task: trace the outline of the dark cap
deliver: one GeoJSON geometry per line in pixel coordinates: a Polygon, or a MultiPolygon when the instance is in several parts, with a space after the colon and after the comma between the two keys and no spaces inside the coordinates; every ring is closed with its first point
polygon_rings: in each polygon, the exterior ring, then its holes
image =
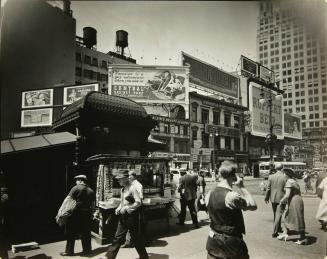
{"type": "Polygon", "coordinates": [[[129,176],[129,170],[119,170],[118,174],[114,177],[117,179],[121,179],[126,178],[129,176]]]}
{"type": "Polygon", "coordinates": [[[82,180],[87,181],[87,179],[86,175],[78,175],[73,178],[76,180],[82,180]]]}

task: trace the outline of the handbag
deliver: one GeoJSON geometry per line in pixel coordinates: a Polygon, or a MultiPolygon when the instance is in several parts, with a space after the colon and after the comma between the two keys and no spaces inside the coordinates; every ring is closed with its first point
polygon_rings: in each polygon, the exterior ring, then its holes
{"type": "Polygon", "coordinates": [[[65,225],[67,221],[67,218],[72,215],[76,207],[76,200],[71,197],[72,196],[67,196],[64,200],[60,208],[59,209],[57,214],[55,218],[58,225],[61,226],[65,225]]]}

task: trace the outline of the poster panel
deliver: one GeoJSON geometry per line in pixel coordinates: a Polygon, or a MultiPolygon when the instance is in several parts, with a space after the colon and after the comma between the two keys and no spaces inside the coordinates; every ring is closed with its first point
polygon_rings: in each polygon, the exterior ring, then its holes
{"type": "Polygon", "coordinates": [[[119,67],[117,66],[112,68],[109,74],[111,78],[109,80],[110,90],[110,94],[129,98],[139,102],[156,103],[173,103],[186,104],[188,97],[188,77],[186,72],[186,68],[180,67],[148,67],[144,66],[140,67],[119,67]]]}
{"type": "Polygon", "coordinates": [[[38,90],[26,91],[22,92],[22,108],[30,108],[41,107],[52,106],[53,104],[53,89],[41,89],[43,90],[38,90]]]}
{"type": "Polygon", "coordinates": [[[239,78],[226,72],[221,70],[213,65],[208,64],[189,55],[183,52],[182,53],[182,65],[186,66],[190,66],[190,82],[212,90],[228,95],[232,97],[237,98],[239,89],[239,78]]]}
{"type": "Polygon", "coordinates": [[[38,127],[51,126],[52,124],[52,119],[53,109],[51,108],[48,108],[44,109],[40,109],[26,110],[22,110],[21,115],[21,127],[38,127]]]}
{"type": "Polygon", "coordinates": [[[298,139],[302,139],[302,138],[301,117],[293,114],[287,113],[285,113],[284,116],[284,136],[287,137],[298,139]]]}
{"type": "MultiPolygon", "coordinates": [[[[269,122],[270,117],[269,106],[268,98],[269,98],[269,91],[263,88],[264,93],[266,102],[262,104],[259,101],[261,97],[260,95],[261,91],[261,86],[255,83],[250,83],[249,90],[249,109],[251,112],[251,126],[252,124],[251,134],[253,135],[266,137],[265,136],[270,133],[269,122]]],[[[272,92],[272,106],[271,104],[272,117],[273,133],[277,135],[277,138],[281,139],[284,137],[283,130],[284,120],[283,122],[283,117],[282,100],[279,101],[275,99],[276,93],[272,92]]]]}
{"type": "Polygon", "coordinates": [[[63,94],[63,99],[64,97],[63,103],[64,105],[68,105],[80,99],[86,95],[88,93],[92,91],[99,91],[99,83],[92,83],[94,84],[78,85],[77,85],[69,87],[64,87],[63,94]]]}

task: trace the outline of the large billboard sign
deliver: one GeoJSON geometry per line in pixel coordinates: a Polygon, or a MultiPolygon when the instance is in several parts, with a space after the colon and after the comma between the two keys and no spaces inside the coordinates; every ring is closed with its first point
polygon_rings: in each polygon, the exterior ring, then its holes
{"type": "Polygon", "coordinates": [[[208,89],[216,91],[220,93],[228,95],[235,98],[238,98],[239,88],[239,78],[235,76],[223,71],[212,65],[208,64],[189,55],[183,52],[182,53],[182,66],[190,66],[190,83],[196,84],[208,89]]]}
{"type": "MultiPolygon", "coordinates": [[[[268,99],[269,97],[269,92],[264,87],[262,90],[260,85],[255,83],[250,83],[249,90],[249,109],[251,113],[251,134],[253,135],[266,137],[266,135],[270,133],[270,111],[268,99]],[[262,104],[259,100],[260,100],[261,96],[261,91],[264,91],[264,95],[266,96],[266,102],[262,104]]],[[[272,92],[272,104],[271,104],[273,132],[277,137],[277,138],[281,139],[284,137],[283,132],[283,125],[284,125],[282,104],[282,100],[275,100],[276,93],[272,92]]]]}
{"type": "Polygon", "coordinates": [[[77,85],[68,87],[64,87],[63,92],[63,103],[64,105],[68,105],[82,98],[88,93],[92,91],[99,91],[99,83],[92,83],[94,84],[77,85]]]}
{"type": "Polygon", "coordinates": [[[258,77],[259,73],[259,64],[254,61],[243,56],[241,56],[241,72],[247,76],[254,77],[258,77]]]}
{"type": "Polygon", "coordinates": [[[22,92],[22,108],[37,108],[41,107],[52,106],[53,104],[53,89],[43,89],[41,90],[35,90],[22,92]]]}
{"type": "Polygon", "coordinates": [[[109,94],[126,97],[138,102],[151,103],[169,103],[184,104],[188,103],[189,81],[188,67],[180,67],[148,66],[117,65],[109,67],[109,94]]]}
{"type": "Polygon", "coordinates": [[[284,116],[284,136],[287,137],[299,139],[302,139],[301,119],[301,117],[293,114],[285,113],[284,116]]]}
{"type": "Polygon", "coordinates": [[[23,110],[21,112],[21,127],[40,127],[51,126],[52,124],[52,117],[53,109],[51,108],[48,108],[44,109],[23,110]]]}

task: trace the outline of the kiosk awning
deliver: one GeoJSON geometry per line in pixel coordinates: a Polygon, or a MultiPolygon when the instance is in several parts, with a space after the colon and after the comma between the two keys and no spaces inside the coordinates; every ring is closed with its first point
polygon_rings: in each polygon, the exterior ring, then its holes
{"type": "Polygon", "coordinates": [[[68,132],[58,132],[60,133],[46,134],[19,138],[4,140],[1,141],[1,155],[5,155],[17,152],[21,152],[26,151],[43,148],[51,146],[55,146],[60,145],[72,143],[76,141],[76,136],[68,132]]]}

